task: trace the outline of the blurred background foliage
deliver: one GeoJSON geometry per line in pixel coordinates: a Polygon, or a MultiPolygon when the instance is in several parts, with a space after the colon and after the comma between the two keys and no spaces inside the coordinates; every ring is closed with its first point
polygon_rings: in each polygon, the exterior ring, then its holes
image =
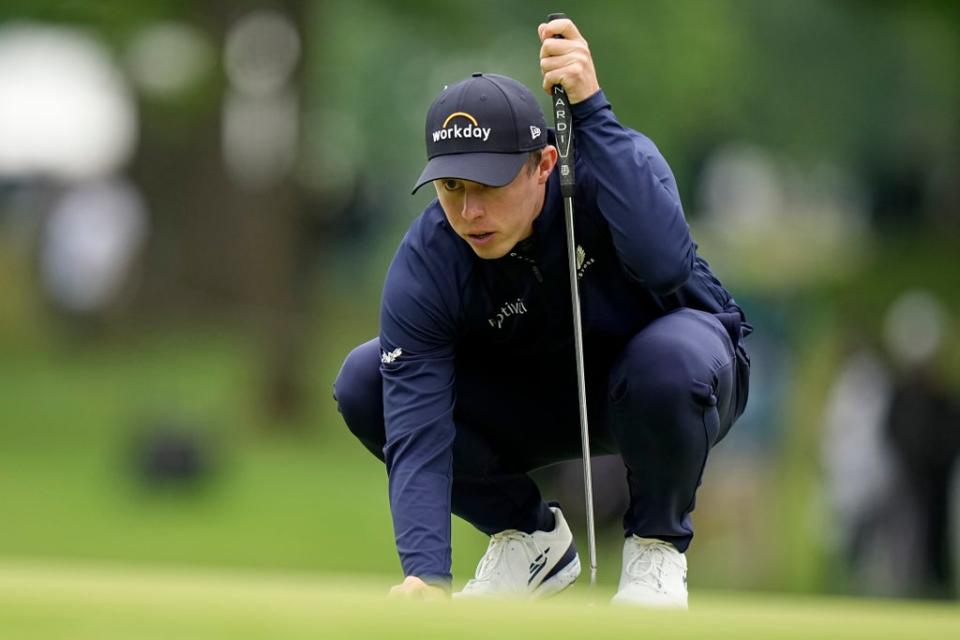
{"type": "MultiPolygon", "coordinates": [[[[933,395],[955,404],[960,384],[958,237],[960,230],[960,5],[948,0],[915,2],[710,0],[568,3],[561,8],[537,2],[139,0],[135,2],[5,1],[0,7],[0,420],[0,556],[289,568],[398,577],[382,469],[347,433],[331,399],[331,382],[348,350],[375,334],[382,276],[404,229],[431,197],[407,195],[423,161],[423,115],[439,88],[478,70],[508,74],[539,88],[537,26],[550,10],[566,10],[589,40],[602,86],[620,119],[656,141],[675,172],[700,250],[753,320],[754,381],[749,412],[711,460],[695,516],[699,532],[691,553],[692,587],[950,596],[955,593],[956,528],[943,540],[925,543],[921,500],[890,491],[873,501],[901,516],[855,520],[837,493],[851,482],[842,470],[880,467],[866,446],[846,447],[829,424],[846,407],[880,441],[898,381],[929,378],[933,395]],[[874,387],[849,393],[840,382],[856,352],[875,354],[874,387]],[[914,532],[902,567],[870,558],[894,551],[880,534],[901,526],[914,532]],[[894,356],[905,335],[908,345],[934,341],[921,360],[894,356]],[[911,571],[932,553],[943,571],[911,571]],[[887,312],[909,292],[904,316],[887,312]]],[[[467,578],[486,542],[461,522],[455,529],[455,576],[467,578]]],[[[604,522],[601,578],[615,583],[619,550],[615,515],[604,522]]],[[[960,426],[949,411],[932,420],[930,448],[950,451],[960,426]]],[[[599,494],[603,509],[616,514],[621,490],[616,468],[599,494]]],[[[563,470],[543,476],[570,505],[581,498],[563,470]]],[[[926,509],[947,522],[958,514],[956,488],[926,509]]],[[[907,478],[907,464],[889,463],[892,476],[907,478]]]]}

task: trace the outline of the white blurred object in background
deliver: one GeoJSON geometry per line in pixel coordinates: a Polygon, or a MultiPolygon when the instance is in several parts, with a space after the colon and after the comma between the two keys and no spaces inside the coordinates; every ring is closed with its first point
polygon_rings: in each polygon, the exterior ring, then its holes
{"type": "Polygon", "coordinates": [[[201,30],[195,26],[179,22],[165,21],[148,25],[134,36],[126,52],[126,65],[137,86],[147,95],[160,98],[177,96],[196,86],[212,69],[215,59],[215,51],[201,30]]]}
{"type": "Polygon", "coordinates": [[[224,99],[223,112],[223,151],[226,167],[231,178],[240,185],[255,190],[267,189],[281,182],[293,172],[297,160],[300,112],[299,98],[294,86],[293,77],[301,55],[300,39],[295,26],[288,16],[273,10],[256,10],[241,17],[228,31],[224,54],[225,69],[230,83],[224,99]]]}
{"type": "Polygon", "coordinates": [[[709,247],[709,261],[726,277],[758,289],[778,290],[786,286],[799,286],[842,278],[856,269],[869,248],[872,236],[862,187],[852,171],[828,162],[802,162],[745,142],[731,142],[716,149],[706,160],[697,187],[696,205],[701,215],[695,233],[703,247],[709,247]]]}
{"type": "Polygon", "coordinates": [[[149,221],[146,206],[140,194],[131,183],[115,180],[85,183],[66,191],[53,208],[43,231],[40,256],[42,280],[47,291],[57,306],[66,311],[84,315],[97,314],[116,301],[129,281],[130,274],[149,232],[149,221]]]}
{"type": "Polygon", "coordinates": [[[898,364],[910,368],[924,364],[934,357],[940,348],[945,320],[945,313],[940,303],[931,293],[921,290],[911,290],[900,295],[893,303],[885,316],[884,333],[886,347],[898,364]]]}
{"type": "Polygon", "coordinates": [[[135,148],[137,133],[137,114],[130,90],[106,49],[87,33],[77,29],[21,23],[0,27],[0,174],[17,177],[43,175],[68,180],[90,179],[112,174],[128,162],[135,148]]]}
{"type": "Polygon", "coordinates": [[[896,481],[896,461],[884,430],[891,401],[893,383],[884,361],[870,350],[862,349],[850,355],[841,367],[839,375],[830,392],[826,406],[822,451],[827,496],[835,526],[823,532],[833,539],[829,541],[846,550],[855,545],[864,523],[875,517],[874,513],[882,509],[896,481]]]}

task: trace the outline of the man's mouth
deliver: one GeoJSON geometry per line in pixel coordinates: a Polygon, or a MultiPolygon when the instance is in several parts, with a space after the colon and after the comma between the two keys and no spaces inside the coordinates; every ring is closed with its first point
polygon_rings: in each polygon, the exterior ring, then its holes
{"type": "Polygon", "coordinates": [[[470,242],[474,244],[484,244],[491,239],[495,232],[479,232],[477,233],[471,233],[467,234],[467,237],[470,242]]]}

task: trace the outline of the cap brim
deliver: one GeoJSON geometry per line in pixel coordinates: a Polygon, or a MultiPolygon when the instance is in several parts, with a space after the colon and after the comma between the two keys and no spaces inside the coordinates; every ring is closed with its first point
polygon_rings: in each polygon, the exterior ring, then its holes
{"type": "Polygon", "coordinates": [[[513,181],[529,155],[529,151],[519,153],[472,153],[439,155],[429,161],[415,184],[412,193],[416,192],[423,185],[436,179],[455,179],[468,180],[486,185],[498,187],[506,185],[513,181]]]}

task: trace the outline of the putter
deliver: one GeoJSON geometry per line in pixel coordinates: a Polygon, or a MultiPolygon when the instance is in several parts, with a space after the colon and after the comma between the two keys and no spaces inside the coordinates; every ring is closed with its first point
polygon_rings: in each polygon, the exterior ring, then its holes
{"type": "MultiPolygon", "coordinates": [[[[590,447],[586,398],[586,387],[582,333],[582,325],[577,268],[576,247],[574,231],[573,202],[575,188],[572,117],[568,98],[562,86],[554,85],[552,89],[552,98],[559,158],[561,194],[564,200],[568,263],[569,268],[578,387],[584,479],[587,533],[590,569],[590,586],[595,587],[597,570],[590,447]]],[[[564,13],[548,14],[547,21],[568,18],[564,13]]]]}

